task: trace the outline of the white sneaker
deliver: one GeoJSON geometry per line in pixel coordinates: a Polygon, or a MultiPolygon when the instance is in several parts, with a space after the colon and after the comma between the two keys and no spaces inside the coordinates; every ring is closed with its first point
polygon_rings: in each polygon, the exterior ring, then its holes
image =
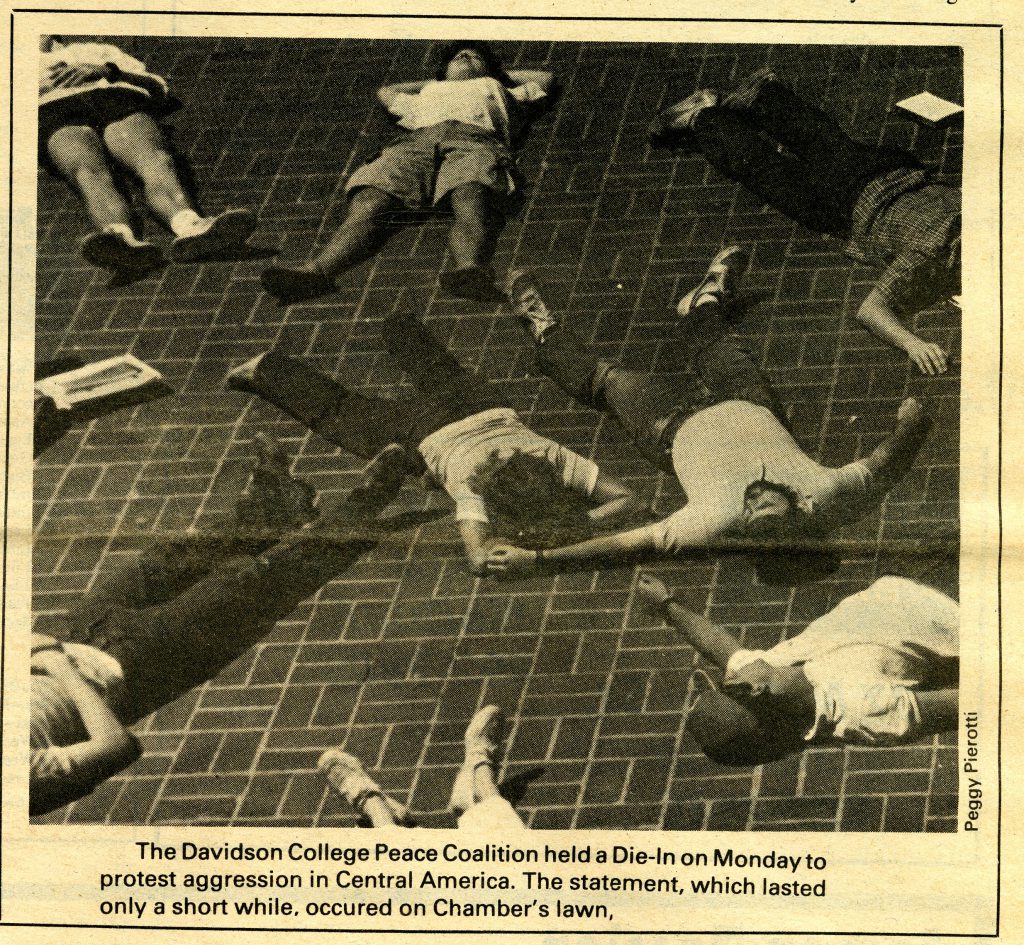
{"type": "Polygon", "coordinates": [[[476,803],[474,777],[476,769],[482,765],[487,765],[494,769],[496,755],[505,737],[506,722],[503,711],[497,706],[489,705],[478,711],[471,721],[464,736],[465,760],[455,780],[448,809],[452,811],[465,811],[476,803]]]}

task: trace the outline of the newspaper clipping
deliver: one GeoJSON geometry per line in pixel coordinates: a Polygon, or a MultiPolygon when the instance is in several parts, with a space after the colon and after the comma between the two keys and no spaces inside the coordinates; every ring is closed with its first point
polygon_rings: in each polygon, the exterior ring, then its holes
{"type": "Polygon", "coordinates": [[[1013,4],[933,0],[722,4],[246,4],[58,1],[7,7],[9,157],[6,352],[0,923],[6,941],[139,941],[161,929],[175,942],[349,933],[354,941],[512,936],[539,941],[696,934],[818,941],[822,935],[1013,938],[1009,757],[1003,757],[1007,583],[1014,423],[1002,424],[1013,337],[1004,316],[1003,258],[1014,258],[1013,129],[1005,124],[1020,43],[1013,4]]]}

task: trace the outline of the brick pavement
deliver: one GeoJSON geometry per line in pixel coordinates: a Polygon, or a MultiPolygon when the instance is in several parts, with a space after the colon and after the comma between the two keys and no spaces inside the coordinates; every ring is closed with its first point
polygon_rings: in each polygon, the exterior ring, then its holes
{"type": "MultiPolygon", "coordinates": [[[[955,829],[957,777],[953,736],[886,750],[818,750],[752,771],[708,763],[686,736],[682,712],[695,655],[635,607],[633,568],[495,585],[468,577],[450,515],[405,531],[358,562],[209,685],[164,708],[139,728],[147,753],[134,767],[49,821],[304,826],[353,822],[313,770],[321,749],[341,743],[379,773],[382,784],[438,824],[459,759],[462,728],[477,706],[498,701],[515,721],[507,752],[507,777],[533,827],[910,831],[955,829]]],[[[710,171],[701,158],[647,152],[643,130],[652,113],[700,85],[728,81],[770,62],[866,138],[910,146],[957,182],[961,133],[925,131],[888,113],[897,98],[924,89],[959,100],[962,62],[955,48],[525,44],[505,45],[507,63],[554,68],[566,87],[560,106],[536,125],[521,161],[531,185],[500,241],[496,268],[529,263],[602,351],[657,363],[674,303],[724,239],[754,246],[750,282],[766,300],[744,328],[787,404],[800,440],[824,462],[844,462],[878,442],[909,392],[927,398],[939,422],[915,469],[877,513],[846,533],[847,561],[832,579],[793,591],[754,586],[748,566],[737,559],[660,565],[654,569],[698,609],[742,632],[745,643],[770,646],[892,566],[910,573],[957,542],[958,371],[927,381],[851,321],[871,274],[710,171]]],[[[679,485],[651,472],[614,427],[532,375],[519,327],[489,307],[437,297],[436,276],[444,258],[444,221],[404,229],[379,258],[346,276],[338,295],[284,311],[259,292],[261,260],[171,267],[131,286],[112,289],[74,254],[86,220],[61,184],[40,175],[37,358],[73,352],[89,361],[129,350],[161,370],[179,396],[118,413],[71,432],[36,462],[35,608],[42,617],[64,609],[104,569],[151,534],[189,527],[226,508],[245,480],[251,436],[260,429],[282,438],[297,457],[296,469],[324,493],[352,486],[358,464],[267,406],[221,387],[228,367],[273,345],[307,356],[352,384],[399,393],[404,380],[380,355],[379,320],[403,305],[419,310],[460,356],[507,385],[530,422],[627,479],[669,512],[680,499],[679,485]]],[[[298,256],[340,220],[343,178],[378,146],[387,128],[371,99],[377,85],[420,75],[429,43],[173,39],[124,43],[172,81],[187,106],[171,120],[210,210],[235,204],[259,209],[259,241],[298,256]]],[[[959,317],[942,307],[917,317],[920,334],[958,349],[959,317]]],[[[448,510],[447,501],[408,485],[397,504],[405,510],[448,510]]]]}

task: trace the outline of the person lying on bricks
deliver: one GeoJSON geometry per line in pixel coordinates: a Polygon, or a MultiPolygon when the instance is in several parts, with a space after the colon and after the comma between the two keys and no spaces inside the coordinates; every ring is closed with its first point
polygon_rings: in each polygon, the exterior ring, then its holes
{"type": "Polygon", "coordinates": [[[385,347],[419,388],[416,396],[402,399],[363,396],[348,389],[301,360],[270,350],[231,371],[228,386],[262,397],[332,443],[359,456],[371,456],[385,444],[396,441],[406,447],[409,474],[427,474],[427,483],[441,486],[455,502],[455,513],[471,571],[483,576],[489,551],[498,540],[514,540],[529,548],[580,540],[623,519],[649,513],[627,486],[585,458],[526,427],[506,395],[480,375],[466,370],[417,319],[407,314],[385,318],[382,329],[385,347]]]}
{"type": "Polygon", "coordinates": [[[235,519],[221,534],[197,534],[157,542],[98,581],[50,635],[32,634],[30,814],[47,813],[85,795],[141,755],[140,743],[126,727],[208,680],[266,635],[278,621],[376,544],[383,526],[374,518],[398,494],[406,466],[402,449],[392,444],[367,466],[360,484],[329,514],[317,515],[310,486],[289,476],[287,457],[273,441],[262,441],[250,492],[238,500],[235,519]]]}
{"type": "Polygon", "coordinates": [[[807,456],[789,432],[787,418],[770,385],[728,328],[737,315],[736,288],[748,257],[741,247],[731,246],[716,254],[703,281],[679,302],[677,326],[669,353],[683,370],[675,375],[654,375],[597,358],[547,307],[531,274],[518,270],[509,275],[509,305],[533,334],[538,368],[581,404],[602,410],[619,421],[641,453],[658,469],[676,476],[688,496],[684,507],[660,522],[540,552],[507,545],[494,546],[487,559],[488,573],[513,576],[545,569],[562,570],[614,566],[654,557],[733,549],[750,553],[762,582],[780,584],[808,581],[834,570],[838,562],[827,541],[838,527],[857,520],[879,504],[908,471],[932,424],[920,402],[908,397],[899,408],[894,432],[866,458],[835,469],[821,465],[807,456]]]}
{"type": "Polygon", "coordinates": [[[957,602],[929,586],[901,577],[883,577],[861,592],[848,597],[797,635],[767,650],[744,649],[733,634],[681,605],[658,578],[642,574],[636,590],[641,600],[667,622],[697,652],[725,673],[718,683],[702,670],[694,672],[697,696],[687,715],[686,730],[710,759],[721,764],[743,766],[769,763],[814,744],[893,745],[917,741],[936,733],[956,730],[958,722],[959,610],[957,602]]]}
{"type": "Polygon", "coordinates": [[[846,252],[855,260],[882,268],[882,275],[857,312],[857,319],[874,334],[904,351],[922,373],[932,375],[946,372],[949,358],[940,345],[918,338],[900,320],[960,292],[961,264],[961,191],[940,183],[911,153],[892,147],[876,147],[852,140],[827,114],[797,97],[769,68],[753,74],[728,95],[704,88],[658,115],[650,127],[652,144],[698,150],[718,172],[740,183],[760,199],[811,230],[846,240],[846,252]]]}
{"type": "Polygon", "coordinates": [[[336,276],[376,253],[394,229],[393,214],[402,209],[449,208],[453,216],[448,243],[454,269],[440,277],[443,290],[457,297],[487,301],[499,299],[489,264],[502,227],[506,200],[521,187],[513,154],[529,123],[546,107],[555,80],[550,72],[531,70],[507,72],[487,42],[459,39],[441,47],[435,78],[384,86],[377,97],[403,130],[403,135],[351,175],[346,187],[349,202],[344,220],[327,245],[301,266],[270,265],[261,276],[265,290],[285,305],[312,299],[334,291],[336,276]]]}
{"type": "MultiPolygon", "coordinates": [[[[464,762],[454,781],[449,810],[459,813],[458,828],[470,830],[485,830],[495,836],[506,830],[514,832],[527,829],[510,803],[500,794],[496,781],[498,751],[505,737],[506,719],[498,706],[490,705],[478,711],[467,727],[464,738],[464,762]]],[[[359,759],[336,748],[324,752],[317,765],[326,776],[329,785],[375,828],[396,826],[415,827],[417,823],[406,806],[391,798],[365,771],[359,759]]]]}
{"type": "Polygon", "coordinates": [[[132,210],[114,179],[112,165],[131,174],[143,184],[146,203],[153,216],[175,234],[168,253],[173,262],[186,262],[240,250],[257,225],[255,215],[248,209],[228,209],[215,216],[201,216],[183,188],[158,120],[170,110],[167,80],[149,72],[144,64],[111,44],[91,42],[62,43],[57,36],[40,37],[39,110],[39,162],[65,179],[79,194],[95,230],[81,242],[81,254],[91,264],[124,274],[142,274],[162,264],[164,255],[155,244],[138,238],[132,210]]]}

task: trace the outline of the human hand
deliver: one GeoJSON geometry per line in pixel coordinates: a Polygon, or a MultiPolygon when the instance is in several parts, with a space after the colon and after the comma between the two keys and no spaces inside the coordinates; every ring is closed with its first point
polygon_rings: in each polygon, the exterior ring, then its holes
{"type": "Polygon", "coordinates": [[[639,576],[637,587],[637,593],[639,598],[644,605],[654,610],[660,610],[672,595],[665,584],[659,579],[651,575],[644,573],[639,576]]]}
{"type": "Polygon", "coordinates": [[[927,420],[927,413],[921,401],[914,397],[908,397],[902,401],[897,413],[897,422],[907,424],[912,424],[917,425],[927,420]]]}
{"type": "Polygon", "coordinates": [[[922,373],[931,376],[942,374],[948,370],[948,357],[946,353],[938,344],[927,342],[916,338],[908,344],[906,349],[909,356],[912,361],[922,373]]]}
{"type": "Polygon", "coordinates": [[[528,575],[535,570],[538,556],[536,552],[527,550],[504,544],[497,544],[489,551],[487,559],[487,573],[501,575],[506,577],[528,575]]]}

